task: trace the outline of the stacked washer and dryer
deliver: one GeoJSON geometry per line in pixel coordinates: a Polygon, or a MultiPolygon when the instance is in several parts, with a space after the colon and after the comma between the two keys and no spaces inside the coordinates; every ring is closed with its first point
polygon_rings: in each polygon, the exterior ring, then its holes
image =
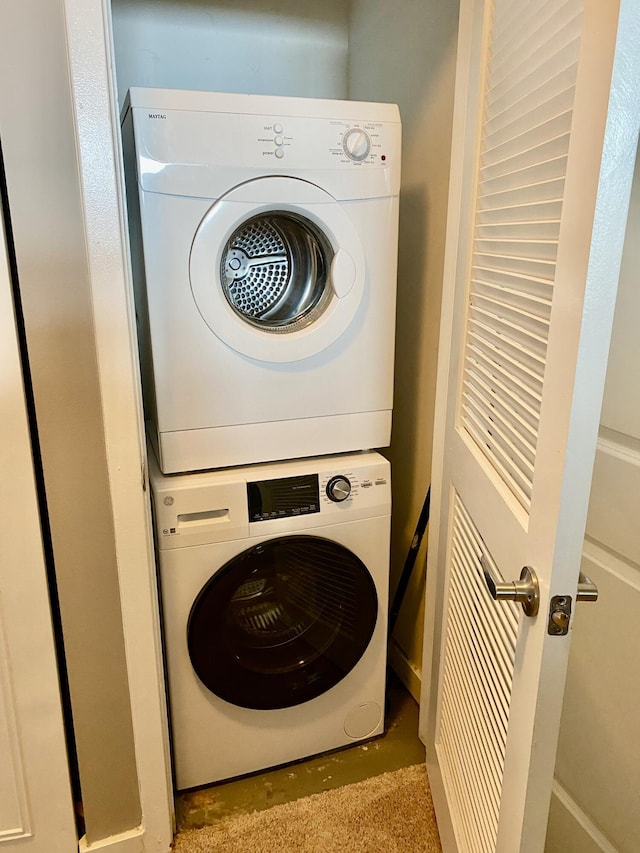
{"type": "Polygon", "coordinates": [[[123,108],[122,126],[134,287],[155,519],[176,785],[181,790],[259,770],[372,737],[383,731],[391,501],[389,462],[372,450],[389,444],[392,405],[401,120],[396,106],[385,104],[133,88],[123,108]]]}

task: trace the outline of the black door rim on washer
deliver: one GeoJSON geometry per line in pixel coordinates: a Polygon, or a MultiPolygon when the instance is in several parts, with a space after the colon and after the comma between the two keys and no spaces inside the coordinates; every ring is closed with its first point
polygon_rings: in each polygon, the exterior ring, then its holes
{"type": "Polygon", "coordinates": [[[238,227],[227,241],[222,254],[220,272],[223,293],[231,308],[245,321],[265,331],[279,333],[296,331],[314,321],[323,313],[330,299],[329,275],[333,253],[331,243],[318,226],[302,215],[280,210],[275,210],[250,217],[238,227]]]}
{"type": "Polygon", "coordinates": [[[331,689],[353,670],[369,646],[377,622],[378,600],[374,582],[364,563],[348,549],[332,540],[306,535],[289,535],[266,541],[237,555],[216,572],[203,587],[193,603],[187,625],[188,651],[196,674],[207,689],[220,698],[236,706],[261,710],[283,709],[314,699],[331,689]]]}

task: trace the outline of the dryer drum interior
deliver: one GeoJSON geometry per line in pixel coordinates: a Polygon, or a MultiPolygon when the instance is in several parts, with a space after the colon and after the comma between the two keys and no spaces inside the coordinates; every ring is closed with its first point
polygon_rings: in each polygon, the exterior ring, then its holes
{"type": "Polygon", "coordinates": [[[294,331],[314,321],[322,314],[330,299],[329,274],[333,252],[330,242],[318,227],[305,217],[284,211],[272,211],[251,217],[235,230],[224,247],[221,262],[221,281],[224,294],[229,304],[241,318],[267,331],[276,332],[294,331]]]}
{"type": "Polygon", "coordinates": [[[362,561],[346,548],[330,540],[312,536],[285,536],[256,546],[235,557],[211,578],[195,600],[188,620],[188,645],[192,666],[203,684],[218,697],[238,706],[263,710],[290,707],[315,698],[330,689],[351,671],[368,647],[376,625],[378,604],[374,582],[362,561]]]}

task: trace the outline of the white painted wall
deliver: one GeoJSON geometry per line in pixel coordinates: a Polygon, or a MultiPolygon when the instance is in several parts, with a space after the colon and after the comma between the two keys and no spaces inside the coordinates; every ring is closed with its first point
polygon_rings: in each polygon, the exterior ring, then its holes
{"type": "Polygon", "coordinates": [[[113,26],[120,106],[131,85],[230,92],[335,98],[346,98],[348,38],[347,28],[349,4],[336,0],[300,0],[294,4],[286,0],[188,0],[178,3],[165,0],[112,0],[113,26]]]}
{"type": "Polygon", "coordinates": [[[556,795],[553,800],[546,849],[547,853],[613,853],[637,853],[640,836],[640,727],[637,716],[640,705],[640,665],[638,661],[638,627],[640,620],[640,338],[637,327],[640,310],[640,156],[636,168],[612,339],[584,551],[583,570],[599,586],[599,602],[577,606],[556,767],[556,795]]]}
{"type": "MultiPolygon", "coordinates": [[[[385,452],[392,462],[393,504],[392,529],[391,590],[395,590],[415,529],[430,478],[435,385],[449,172],[458,12],[458,3],[450,0],[395,0],[352,0],[349,37],[349,98],[398,102],[403,126],[394,410],[391,447],[385,452]]],[[[393,666],[418,700],[420,687],[424,596],[425,536],[400,613],[391,652],[393,666]]]]}

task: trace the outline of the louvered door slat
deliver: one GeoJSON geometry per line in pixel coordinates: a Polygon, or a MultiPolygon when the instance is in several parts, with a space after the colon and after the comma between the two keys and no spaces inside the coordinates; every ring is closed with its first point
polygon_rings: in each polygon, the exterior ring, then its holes
{"type": "Polygon", "coordinates": [[[517,31],[520,26],[530,27],[533,22],[546,15],[552,15],[559,5],[555,0],[541,0],[535,4],[522,2],[502,3],[499,7],[494,19],[492,37],[496,50],[500,50],[500,45],[504,42],[509,42],[512,32],[517,31]]]}
{"type": "Polygon", "coordinates": [[[461,655],[472,655],[479,668],[470,670],[468,686],[473,688],[473,701],[474,713],[480,714],[486,721],[490,721],[492,731],[500,738],[506,738],[508,719],[508,706],[509,696],[496,673],[491,667],[491,651],[480,643],[477,634],[477,627],[473,619],[474,606],[470,611],[466,595],[461,590],[459,581],[460,573],[464,571],[464,565],[460,559],[454,559],[451,564],[457,571],[452,578],[452,589],[456,597],[457,630],[452,638],[452,654],[456,654],[456,648],[461,655]],[[497,684],[497,689],[490,689],[497,684]]]}
{"type": "Polygon", "coordinates": [[[543,126],[549,128],[551,119],[563,116],[570,112],[573,99],[575,75],[577,68],[577,63],[570,63],[559,71],[556,79],[547,78],[536,88],[507,107],[492,111],[484,129],[486,136],[486,142],[481,156],[481,160],[501,142],[517,137],[522,138],[529,130],[533,132],[538,127],[543,126]]]}
{"type": "Polygon", "coordinates": [[[535,442],[535,429],[537,413],[536,400],[526,389],[514,383],[510,375],[506,375],[501,365],[497,365],[488,359],[485,353],[470,343],[469,348],[470,357],[473,363],[473,372],[481,375],[489,387],[498,386],[503,396],[509,399],[511,405],[522,419],[524,428],[530,430],[532,442],[535,442]]]}
{"type": "Polygon", "coordinates": [[[540,311],[541,303],[529,298],[527,294],[521,294],[514,299],[509,299],[509,293],[504,290],[500,293],[493,292],[474,280],[476,291],[474,295],[474,305],[479,308],[511,321],[514,325],[523,329],[540,339],[547,339],[549,325],[548,312],[540,311]]]}
{"type": "Polygon", "coordinates": [[[575,29],[575,21],[570,21],[554,33],[553,37],[547,40],[531,38],[525,50],[493,55],[491,66],[493,72],[491,89],[487,94],[486,102],[497,114],[508,108],[514,103],[539,92],[543,86],[558,87],[558,77],[578,60],[579,43],[577,39],[568,40],[575,29]]]}
{"type": "MultiPolygon", "coordinates": [[[[456,720],[458,727],[457,737],[451,739],[448,745],[458,753],[458,762],[463,762],[465,767],[464,786],[461,791],[461,799],[468,811],[472,811],[477,830],[480,824],[485,824],[482,828],[485,838],[490,839],[492,834],[492,824],[497,823],[499,808],[500,791],[499,780],[502,776],[503,770],[498,767],[492,771],[485,767],[483,783],[480,787],[476,768],[484,756],[483,746],[481,733],[485,724],[472,700],[468,705],[465,699],[465,690],[458,690],[453,696],[447,697],[448,707],[448,718],[456,720]]],[[[469,665],[462,665],[457,658],[458,652],[452,648],[449,663],[452,667],[449,674],[452,683],[458,682],[461,684],[469,680],[470,670],[469,665]]]]}
{"type": "Polygon", "coordinates": [[[540,408],[540,386],[543,379],[571,121],[571,112],[580,42],[580,7],[577,2],[548,3],[543,12],[520,0],[507,5],[496,4],[498,17],[515,15],[515,28],[505,21],[499,26],[510,36],[502,41],[495,30],[485,95],[473,247],[473,263],[469,278],[469,301],[460,418],[462,426],[523,507],[528,509],[532,492],[540,408]],[[518,382],[491,381],[490,351],[500,366],[497,373],[509,374],[514,366],[523,383],[522,393],[515,390],[518,382]],[[476,367],[477,349],[485,353],[480,368],[476,367]]]}
{"type": "Polygon", "coordinates": [[[480,161],[483,166],[502,160],[506,156],[513,156],[525,151],[532,146],[540,145],[554,138],[565,136],[570,131],[572,114],[571,108],[574,92],[571,82],[575,69],[566,69],[567,85],[552,98],[548,100],[542,100],[537,105],[525,101],[519,110],[504,113],[494,117],[490,125],[486,126],[485,143],[480,161]]]}
{"type": "Polygon", "coordinates": [[[478,694],[469,678],[469,666],[461,658],[461,651],[452,641],[451,652],[447,663],[450,678],[458,680],[462,686],[457,693],[457,701],[461,703],[458,709],[464,711],[460,715],[464,732],[469,733],[469,720],[473,720],[474,725],[471,734],[471,739],[481,748],[469,751],[470,762],[477,766],[481,762],[484,785],[490,787],[488,801],[493,812],[497,815],[497,805],[500,795],[500,790],[497,779],[503,771],[503,763],[500,751],[495,742],[488,734],[495,725],[483,703],[478,702],[478,694]]]}
{"type": "Polygon", "coordinates": [[[569,102],[574,90],[570,88],[557,97],[557,107],[547,101],[539,108],[522,116],[516,120],[512,117],[508,124],[496,130],[485,138],[485,147],[481,161],[480,178],[489,170],[507,169],[505,164],[543,162],[547,159],[565,155],[568,145],[568,135],[570,130],[571,112],[563,101],[569,102]]]}
{"type": "Polygon", "coordinates": [[[521,169],[537,164],[555,160],[560,157],[566,165],[566,153],[568,141],[566,132],[551,138],[545,132],[542,143],[532,144],[530,139],[525,142],[529,146],[523,150],[520,145],[514,145],[507,142],[493,149],[484,159],[480,173],[480,180],[487,180],[502,175],[514,173],[521,169]]]}
{"type": "Polygon", "coordinates": [[[503,64],[506,57],[516,55],[531,56],[548,40],[550,32],[558,34],[575,16],[575,9],[563,5],[559,7],[555,4],[550,4],[541,9],[541,3],[530,4],[527,12],[516,22],[516,26],[512,28],[512,36],[507,40],[498,42],[499,46],[493,53],[493,61],[500,60],[503,64]]]}
{"type": "Polygon", "coordinates": [[[534,426],[519,414],[517,405],[509,405],[511,400],[510,396],[504,393],[502,387],[492,381],[487,381],[477,368],[473,359],[468,358],[465,366],[469,374],[469,381],[474,393],[468,395],[469,404],[478,412],[491,420],[492,425],[497,429],[519,455],[523,457],[523,468],[529,473],[533,473],[533,459],[535,455],[535,444],[537,436],[534,426]]]}
{"type": "MultiPolygon", "coordinates": [[[[465,600],[463,611],[465,620],[476,614],[477,624],[467,622],[469,632],[480,631],[486,644],[487,651],[496,658],[489,665],[493,678],[483,678],[480,683],[481,690],[491,710],[486,714],[506,733],[508,716],[509,696],[504,686],[509,681],[511,663],[514,653],[515,645],[510,642],[511,638],[504,630],[502,625],[496,623],[488,609],[484,604],[484,590],[478,591],[477,587],[460,586],[459,578],[464,574],[463,567],[477,559],[471,548],[464,547],[452,554],[452,563],[456,564],[457,571],[452,582],[465,600]]],[[[478,654],[483,655],[484,649],[479,649],[478,654]]]]}
{"type": "MultiPolygon", "coordinates": [[[[516,406],[511,406],[502,402],[503,389],[494,382],[487,382],[477,369],[475,364],[472,360],[468,360],[466,366],[469,372],[470,381],[476,393],[469,397],[469,402],[481,415],[490,419],[493,426],[512,449],[521,459],[521,465],[523,473],[532,475],[535,450],[536,433],[532,426],[523,418],[519,416],[516,406]]],[[[508,402],[508,395],[504,395],[508,402]]]]}
{"type": "Polygon", "coordinates": [[[483,210],[492,210],[514,205],[515,201],[521,198],[523,193],[526,193],[527,203],[544,202],[561,199],[563,189],[563,179],[543,179],[537,182],[529,184],[525,187],[514,187],[508,190],[497,192],[478,193],[478,207],[483,210]]]}
{"type": "Polygon", "coordinates": [[[498,303],[519,308],[537,318],[544,320],[548,325],[550,304],[543,287],[537,288],[529,287],[528,292],[519,290],[509,285],[508,273],[505,277],[503,271],[494,271],[475,267],[474,271],[474,286],[478,293],[498,303]],[[503,281],[492,279],[491,272],[497,272],[498,276],[503,275],[503,281]]]}
{"type": "MultiPolygon", "coordinates": [[[[493,286],[502,290],[505,294],[510,293],[513,300],[522,300],[528,304],[535,302],[546,307],[540,311],[541,315],[549,316],[553,282],[540,278],[524,275],[515,271],[479,266],[475,264],[471,271],[474,287],[493,286]]],[[[505,227],[501,225],[495,227],[505,227]]]]}
{"type": "Polygon", "coordinates": [[[480,351],[492,370],[497,372],[511,388],[515,388],[516,393],[521,394],[526,398],[533,398],[533,413],[532,426],[537,422],[538,412],[541,399],[541,377],[538,373],[527,368],[518,352],[515,357],[505,349],[500,338],[498,346],[488,335],[484,337],[482,328],[477,327],[469,331],[469,349],[473,352],[480,351]]]}
{"type": "Polygon", "coordinates": [[[519,616],[513,604],[496,609],[485,587],[479,558],[487,549],[457,494],[454,498],[451,555],[449,568],[450,586],[447,607],[440,729],[441,772],[448,785],[452,807],[458,811],[467,851],[490,853],[494,850],[499,814],[517,633],[519,616]]]}
{"type": "Polygon", "coordinates": [[[505,684],[508,683],[517,642],[517,630],[519,622],[519,611],[515,605],[507,603],[505,613],[496,609],[489,595],[480,566],[480,558],[483,554],[487,560],[491,559],[468,513],[458,498],[456,509],[457,536],[453,548],[458,547],[465,556],[465,563],[470,569],[469,576],[473,581],[473,586],[479,594],[478,598],[480,611],[493,625],[492,637],[497,637],[504,647],[506,657],[509,661],[509,674],[505,676],[505,684]]]}
{"type": "Polygon", "coordinates": [[[481,306],[475,303],[470,306],[471,318],[485,323],[489,328],[493,328],[502,338],[506,337],[511,342],[519,345],[524,352],[542,362],[544,357],[545,339],[533,331],[520,326],[509,318],[501,316],[498,312],[485,309],[481,306]]]}
{"type": "MultiPolygon", "coordinates": [[[[465,780],[466,786],[462,786],[462,780],[456,776],[447,778],[450,788],[455,791],[451,805],[458,810],[457,823],[463,833],[465,853],[486,853],[492,849],[494,833],[491,826],[487,829],[487,813],[488,805],[484,808],[479,805],[479,798],[469,791],[469,776],[465,780]]],[[[443,741],[442,747],[445,752],[450,766],[468,764],[469,758],[465,743],[458,738],[450,737],[443,741]]],[[[446,700],[443,704],[444,711],[454,715],[449,706],[450,700],[446,700]]],[[[443,769],[443,776],[448,777],[446,765],[443,769]]]]}
{"type": "Polygon", "coordinates": [[[536,393],[541,388],[544,366],[544,362],[535,355],[525,350],[520,341],[511,341],[489,324],[484,324],[481,319],[476,317],[469,325],[468,342],[476,340],[485,344],[491,350],[498,361],[503,362],[513,370],[513,375],[536,393]]]}
{"type": "MultiPolygon", "coordinates": [[[[509,674],[511,670],[511,662],[515,654],[517,638],[514,628],[517,624],[504,619],[493,606],[487,606],[488,596],[485,583],[481,573],[471,572],[469,576],[473,579],[473,588],[475,592],[475,601],[474,608],[483,624],[489,629],[490,637],[489,642],[493,644],[496,651],[505,662],[504,675],[504,683],[508,683],[509,674]]],[[[479,552],[477,548],[477,537],[475,529],[467,526],[464,514],[460,513],[458,529],[459,533],[458,539],[455,544],[453,554],[459,554],[460,560],[460,570],[464,566],[474,566],[479,565],[479,552]]]]}
{"type": "Polygon", "coordinates": [[[476,231],[477,239],[491,239],[494,235],[502,237],[511,237],[515,239],[548,240],[553,238],[557,232],[558,222],[553,220],[547,221],[542,220],[513,222],[509,221],[491,221],[485,224],[478,220],[476,231]]]}
{"type": "Polygon", "coordinates": [[[492,429],[491,422],[487,423],[487,419],[478,415],[474,408],[470,405],[471,399],[465,395],[463,400],[467,408],[465,420],[465,427],[484,455],[492,464],[495,470],[503,480],[508,481],[514,494],[524,505],[528,505],[532,491],[532,482],[515,462],[511,453],[501,440],[499,434],[492,429]]]}
{"type": "MultiPolygon", "coordinates": [[[[535,162],[522,167],[504,171],[499,175],[491,177],[487,175],[488,169],[481,171],[480,191],[482,195],[487,195],[508,190],[512,191],[519,188],[528,187],[542,175],[548,180],[556,178],[563,178],[566,170],[566,154],[557,157],[535,162]]],[[[505,161],[501,161],[501,165],[505,166],[505,161]]]]}
{"type": "Polygon", "coordinates": [[[527,202],[507,205],[486,210],[477,209],[477,225],[489,225],[495,222],[505,222],[522,223],[533,220],[542,221],[558,220],[561,212],[562,203],[560,199],[551,199],[544,202],[533,203],[527,202]]]}

